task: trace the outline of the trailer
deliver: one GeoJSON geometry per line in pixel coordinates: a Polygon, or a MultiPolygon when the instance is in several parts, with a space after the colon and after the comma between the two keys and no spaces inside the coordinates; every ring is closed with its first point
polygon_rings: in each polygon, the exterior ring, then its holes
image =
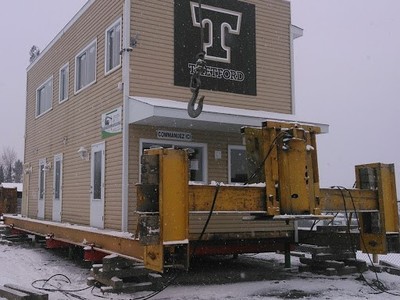
{"type": "Polygon", "coordinates": [[[302,242],[297,225],[300,220],[333,220],[332,212],[357,215],[357,247],[366,253],[383,254],[390,252],[399,252],[399,223],[394,165],[378,163],[355,166],[356,188],[350,189],[342,187],[320,188],[316,137],[320,131],[320,127],[303,124],[266,121],[259,128],[245,127],[242,132],[245,143],[248,166],[248,181],[243,184],[227,184],[216,182],[209,184],[194,184],[189,181],[189,168],[188,149],[166,148],[147,149],[141,159],[142,165],[141,181],[137,184],[138,196],[138,228],[136,232],[128,233],[34,219],[4,214],[4,223],[15,229],[47,237],[49,245],[58,245],[54,241],[83,246],[88,254],[93,253],[115,254],[144,263],[147,269],[162,273],[169,268],[189,269],[191,258],[210,255],[236,255],[244,253],[253,253],[281,251],[286,253],[287,262],[291,263],[289,253],[297,244],[302,242]]]}

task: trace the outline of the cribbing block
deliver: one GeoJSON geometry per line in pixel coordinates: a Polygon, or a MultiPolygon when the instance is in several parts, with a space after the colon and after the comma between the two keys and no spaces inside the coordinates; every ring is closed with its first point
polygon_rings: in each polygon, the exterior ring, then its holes
{"type": "Polygon", "coordinates": [[[327,260],[325,261],[316,261],[310,258],[308,258],[302,257],[304,258],[300,258],[300,262],[304,264],[310,265],[314,267],[327,268],[333,268],[338,269],[343,268],[345,267],[345,263],[343,262],[327,260]]]}
{"type": "Polygon", "coordinates": [[[13,284],[5,284],[4,286],[11,289],[24,293],[28,294],[30,300],[48,300],[48,294],[38,291],[34,289],[13,284]]]}
{"type": "Polygon", "coordinates": [[[0,297],[3,297],[9,300],[20,300],[25,299],[29,300],[30,299],[30,295],[4,286],[0,286],[0,297]]]}
{"type": "Polygon", "coordinates": [[[110,285],[115,289],[122,289],[123,285],[123,280],[115,276],[110,279],[112,284],[110,285]]]}

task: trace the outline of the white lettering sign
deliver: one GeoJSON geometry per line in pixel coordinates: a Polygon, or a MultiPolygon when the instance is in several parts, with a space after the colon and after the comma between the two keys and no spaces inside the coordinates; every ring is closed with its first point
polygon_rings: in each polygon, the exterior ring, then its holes
{"type": "MultiPolygon", "coordinates": [[[[206,54],[204,59],[208,60],[227,63],[231,63],[231,49],[227,44],[227,34],[240,35],[242,19],[242,14],[243,13],[208,5],[202,5],[203,16],[202,25],[204,28],[208,28],[208,43],[203,44],[203,49],[206,54]]],[[[201,27],[198,13],[195,12],[199,9],[199,4],[195,2],[190,2],[193,26],[197,27],[201,27]]]]}
{"type": "Polygon", "coordinates": [[[187,132],[179,132],[171,131],[157,130],[157,138],[159,139],[163,139],[178,140],[191,141],[192,139],[192,134],[187,132]]]}

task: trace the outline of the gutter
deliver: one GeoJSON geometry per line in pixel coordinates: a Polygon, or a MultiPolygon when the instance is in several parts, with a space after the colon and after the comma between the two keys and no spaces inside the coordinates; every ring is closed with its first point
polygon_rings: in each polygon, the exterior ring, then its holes
{"type": "Polygon", "coordinates": [[[132,49],[130,47],[130,29],[131,7],[131,0],[125,0],[123,10],[123,37],[122,60],[122,71],[123,93],[123,123],[122,134],[123,138],[122,147],[122,184],[121,227],[121,231],[125,232],[128,231],[128,210],[129,174],[129,170],[128,166],[129,160],[129,105],[130,83],[130,78],[129,74],[130,70],[130,53],[132,49]]]}

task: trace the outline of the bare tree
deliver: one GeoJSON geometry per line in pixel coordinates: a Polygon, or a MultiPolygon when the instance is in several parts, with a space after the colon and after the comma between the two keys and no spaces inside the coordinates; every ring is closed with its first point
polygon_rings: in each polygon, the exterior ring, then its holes
{"type": "Polygon", "coordinates": [[[22,182],[23,170],[23,165],[21,161],[21,160],[18,159],[15,163],[14,165],[13,172],[14,174],[13,181],[17,183],[21,183],[22,182]]]}
{"type": "Polygon", "coordinates": [[[13,182],[12,177],[13,177],[12,174],[12,165],[10,165],[6,167],[5,181],[6,183],[10,183],[13,182]]]}
{"type": "Polygon", "coordinates": [[[0,185],[3,181],[4,183],[5,178],[3,165],[0,164],[0,185]]]}
{"type": "Polygon", "coordinates": [[[3,148],[3,151],[1,155],[1,163],[4,167],[13,166],[15,162],[17,159],[17,154],[14,148],[8,146],[3,148]]]}

